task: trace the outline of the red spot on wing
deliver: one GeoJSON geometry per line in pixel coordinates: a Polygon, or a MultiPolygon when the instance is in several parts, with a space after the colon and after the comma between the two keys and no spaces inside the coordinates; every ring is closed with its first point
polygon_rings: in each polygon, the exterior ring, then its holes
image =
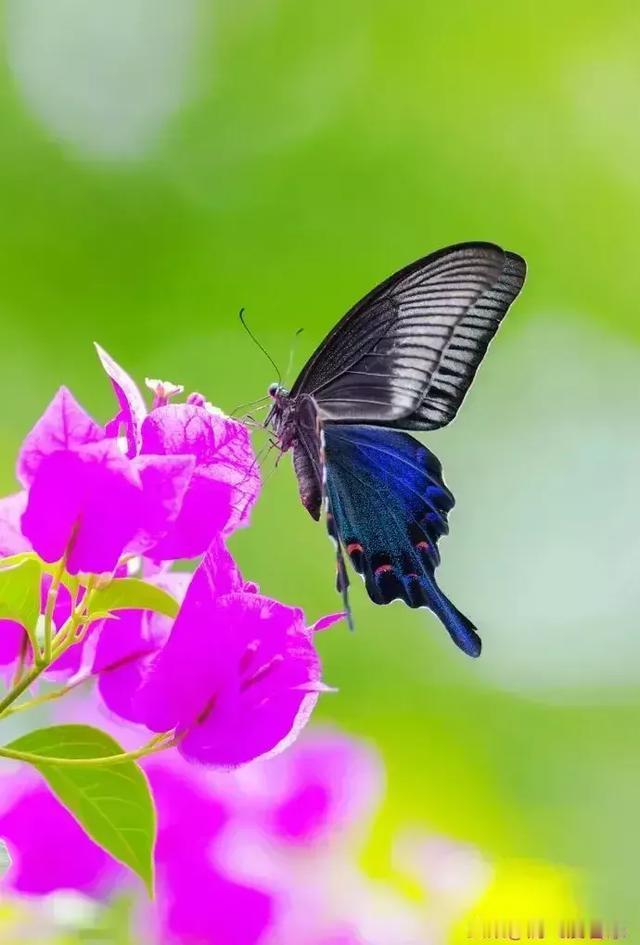
{"type": "Polygon", "coordinates": [[[430,546],[428,542],[426,541],[421,541],[417,543],[415,547],[420,550],[428,550],[430,546]]]}
{"type": "Polygon", "coordinates": [[[382,564],[376,568],[374,574],[379,575],[385,573],[392,572],[394,567],[390,564],[382,564]]]}
{"type": "Polygon", "coordinates": [[[356,542],[352,542],[346,546],[346,550],[349,555],[356,553],[363,553],[363,547],[360,543],[356,542]]]}

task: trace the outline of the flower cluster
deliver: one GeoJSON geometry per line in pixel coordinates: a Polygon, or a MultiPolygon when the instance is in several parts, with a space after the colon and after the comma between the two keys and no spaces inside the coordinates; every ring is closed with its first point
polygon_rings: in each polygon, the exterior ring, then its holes
{"type": "Polygon", "coordinates": [[[25,621],[8,618],[0,622],[0,663],[20,675],[64,674],[71,686],[92,675],[107,706],[123,718],[146,726],[152,732],[168,736],[186,758],[229,769],[288,746],[305,724],[324,686],[313,634],[341,616],[331,616],[308,628],[300,610],[267,598],[242,577],[225,544],[229,535],[246,524],[261,487],[259,471],[246,426],[220,412],[197,393],[177,403],[182,387],[164,381],[146,381],[154,394],[150,410],[134,381],[100,347],[97,352],[117,398],[117,413],[103,426],[89,415],[66,388],[61,388],[23,442],[16,471],[22,490],[0,501],[0,552],[9,566],[33,556],[41,565],[39,619],[30,633],[25,621]],[[132,575],[146,586],[179,605],[177,616],[132,598],[132,575]],[[175,570],[175,561],[196,558],[196,573],[175,570]]]}
{"type": "Polygon", "coordinates": [[[137,893],[135,873],[157,897],[157,907],[139,904],[139,938],[170,943],[243,945],[265,940],[269,928],[283,929],[277,942],[296,941],[292,908],[282,909],[287,885],[284,872],[269,878],[240,875],[234,854],[218,859],[231,831],[294,845],[303,837],[312,843],[358,801],[358,772],[351,749],[332,744],[305,750],[298,768],[274,767],[266,780],[260,766],[295,741],[308,720],[321,692],[326,691],[314,637],[343,616],[333,613],[308,626],[301,610],[265,596],[244,577],[225,544],[232,532],[246,525],[261,488],[259,471],[246,426],[215,409],[198,393],[180,402],[181,386],[147,380],[154,396],[150,407],[130,377],[100,347],[97,352],[118,400],[115,416],[102,426],[62,387],[22,443],[17,464],[18,492],[0,500],[0,663],[7,686],[0,698],[0,720],[55,700],[54,724],[0,746],[0,760],[24,762],[17,775],[5,774],[0,807],[0,837],[13,860],[4,884],[17,895],[44,897],[64,889],[100,902],[117,888],[137,893]],[[351,779],[349,804],[344,806],[327,781],[328,768],[313,782],[312,769],[336,761],[332,774],[351,779]],[[261,788],[236,780],[247,769],[264,782],[261,788]],[[277,797],[273,792],[283,779],[290,785],[277,797]]]}
{"type": "Polygon", "coordinates": [[[491,875],[486,863],[475,849],[417,831],[395,843],[395,866],[428,894],[427,905],[406,899],[387,882],[369,880],[355,861],[384,792],[383,768],[373,749],[332,729],[306,733],[291,751],[233,772],[220,773],[188,764],[173,753],[144,762],[158,809],[159,829],[155,858],[158,878],[156,903],[141,901],[119,866],[85,836],[61,805],[31,779],[19,774],[13,798],[5,783],[5,811],[0,813],[0,830],[16,859],[3,884],[6,892],[44,904],[72,891],[84,897],[76,904],[76,923],[93,914],[86,904],[108,902],[113,894],[127,889],[135,905],[131,917],[135,940],[146,945],[373,945],[417,945],[429,941],[446,941],[453,922],[479,897],[491,875]],[[48,822],[47,832],[32,831],[33,817],[48,822]]]}

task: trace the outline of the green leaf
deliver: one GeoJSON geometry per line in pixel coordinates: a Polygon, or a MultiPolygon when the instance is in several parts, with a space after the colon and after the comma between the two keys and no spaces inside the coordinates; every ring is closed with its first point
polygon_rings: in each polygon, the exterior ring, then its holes
{"type": "Polygon", "coordinates": [[[42,571],[40,561],[34,558],[27,558],[7,567],[0,568],[0,618],[16,621],[25,627],[31,639],[34,638],[36,625],[40,612],[40,584],[42,571]]]}
{"type": "MultiPolygon", "coordinates": [[[[37,562],[42,572],[53,575],[60,572],[60,561],[48,562],[43,561],[33,550],[24,552],[0,558],[0,570],[8,568],[28,560],[37,562]]],[[[60,576],[60,581],[71,590],[79,583],[77,577],[63,572],[60,576]]]]}
{"type": "Polygon", "coordinates": [[[130,867],[144,882],[152,896],[153,892],[153,849],[156,831],[155,809],[147,781],[141,769],[132,761],[97,765],[47,764],[47,758],[83,759],[102,758],[123,753],[121,746],[107,734],[90,726],[69,724],[36,730],[15,740],[5,747],[16,751],[42,756],[42,762],[31,762],[44,777],[53,791],[79,822],[89,836],[115,858],[130,867]]]}
{"type": "Polygon", "coordinates": [[[20,553],[0,558],[0,569],[11,567],[24,561],[30,559],[38,561],[38,557],[35,552],[30,551],[20,553]]]}
{"type": "Polygon", "coordinates": [[[150,610],[174,618],[178,613],[179,605],[175,598],[161,588],[136,578],[116,578],[103,588],[99,588],[92,593],[89,608],[89,614],[110,612],[114,610],[129,609],[150,610]]]}

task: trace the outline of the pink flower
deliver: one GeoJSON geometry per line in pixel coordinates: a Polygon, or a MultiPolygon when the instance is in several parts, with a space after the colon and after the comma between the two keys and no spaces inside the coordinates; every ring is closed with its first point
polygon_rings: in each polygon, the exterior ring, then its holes
{"type": "Polygon", "coordinates": [[[193,460],[188,457],[151,456],[130,460],[122,454],[115,441],[107,438],[103,431],[79,405],[65,388],[61,388],[43,415],[25,439],[18,461],[18,473],[28,492],[26,507],[21,520],[22,534],[44,561],[53,562],[66,555],[66,570],[72,574],[80,572],[98,573],[113,571],[124,551],[142,552],[167,531],[177,516],[193,469],[193,460]]]}
{"type": "Polygon", "coordinates": [[[125,870],[87,836],[78,823],[35,775],[21,773],[16,779],[8,778],[3,779],[4,797],[8,787],[15,792],[13,800],[0,816],[0,837],[7,842],[13,863],[2,881],[3,888],[30,895],[43,895],[56,890],[72,889],[100,899],[124,878],[125,870]]]}
{"type": "Polygon", "coordinates": [[[102,347],[95,343],[96,350],[102,366],[109,377],[120,408],[115,416],[106,426],[106,431],[109,436],[117,437],[122,426],[125,431],[128,447],[127,455],[132,458],[140,452],[141,438],[141,426],[147,412],[143,397],[134,381],[130,377],[108,354],[102,347]]]}
{"type": "Polygon", "coordinates": [[[27,494],[25,490],[0,499],[0,558],[31,550],[31,545],[22,533],[21,519],[26,507],[27,494]]]}
{"type": "Polygon", "coordinates": [[[233,772],[214,772],[209,775],[212,784],[234,815],[223,832],[220,843],[222,855],[233,875],[247,882],[267,884],[286,898],[290,895],[291,872],[301,855],[321,860],[343,848],[346,839],[356,839],[369,824],[383,797],[385,771],[377,754],[371,747],[336,729],[308,729],[289,751],[233,772]]]}
{"type": "MultiPolygon", "coordinates": [[[[137,697],[156,655],[166,642],[174,622],[165,616],[148,611],[124,610],[117,613],[117,619],[104,620],[97,643],[91,672],[97,675],[99,692],[106,706],[122,718],[135,722],[141,721],[137,697]]],[[[175,572],[162,574],[148,581],[166,590],[179,601],[183,596],[192,574],[175,572]]]]}
{"type": "Polygon", "coordinates": [[[11,620],[2,619],[0,622],[0,665],[5,666],[14,662],[20,654],[22,646],[27,646],[27,636],[24,627],[20,624],[11,620]]]}
{"type": "Polygon", "coordinates": [[[234,814],[223,828],[216,845],[217,857],[228,875],[239,881],[270,890],[273,900],[273,921],[260,945],[396,945],[429,941],[417,910],[384,883],[372,883],[356,865],[354,845],[360,843],[383,796],[384,774],[381,762],[374,749],[338,731],[306,731],[293,748],[278,757],[255,763],[233,773],[214,773],[209,777],[234,814]]]}
{"type": "Polygon", "coordinates": [[[78,403],[66,387],[61,387],[43,414],[26,437],[19,454],[17,465],[17,478],[25,488],[32,484],[44,459],[60,451],[79,450],[88,445],[102,442],[106,438],[105,430],[93,420],[78,403]]]}
{"type": "Polygon", "coordinates": [[[213,866],[195,858],[171,865],[167,873],[166,893],[160,901],[160,924],[168,935],[160,940],[164,943],[170,942],[176,945],[251,945],[259,942],[269,922],[271,904],[270,897],[260,890],[233,882],[222,876],[213,866]],[[179,864],[182,868],[174,869],[179,864]]]}
{"type": "Polygon", "coordinates": [[[367,818],[382,799],[383,779],[382,767],[374,752],[340,732],[326,730],[314,732],[312,737],[302,739],[294,752],[287,753],[264,764],[264,775],[276,788],[271,799],[271,808],[264,824],[281,842],[304,846],[320,843],[346,830],[367,818]]]}
{"type": "Polygon", "coordinates": [[[259,491],[259,471],[246,429],[242,424],[208,408],[189,404],[173,404],[156,408],[144,421],[142,427],[142,453],[193,457],[195,465],[177,521],[169,532],[148,554],[159,559],[171,559],[201,555],[218,534],[227,534],[248,523],[249,513],[259,491]],[[209,510],[209,514],[203,515],[203,509],[209,510]]]}
{"type": "Polygon", "coordinates": [[[225,945],[252,945],[259,940],[270,921],[271,899],[267,894],[251,886],[228,879],[216,864],[213,849],[220,831],[229,818],[226,809],[197,769],[175,757],[171,760],[164,758],[145,765],[158,810],[158,840],[156,848],[158,907],[156,923],[161,929],[160,941],[183,945],[200,945],[219,942],[225,945]]]}
{"type": "Polygon", "coordinates": [[[246,525],[260,489],[260,476],[247,429],[240,423],[224,415],[198,396],[189,396],[185,404],[170,404],[169,399],[182,391],[180,386],[157,381],[149,382],[156,393],[152,410],[148,414],[141,394],[134,382],[111,357],[98,346],[100,360],[112,383],[120,408],[115,418],[106,427],[111,436],[123,427],[126,433],[129,457],[141,454],[191,458],[194,465],[179,515],[173,526],[147,554],[157,560],[171,560],[202,555],[214,538],[246,525]]]}
{"type": "Polygon", "coordinates": [[[308,850],[324,846],[368,822],[382,800],[384,787],[384,771],[380,760],[373,748],[338,730],[327,728],[315,728],[305,732],[292,749],[275,757],[256,762],[235,772],[212,773],[210,777],[219,794],[227,798],[230,808],[263,837],[271,849],[288,848],[295,854],[296,848],[308,850]]]}
{"type": "MultiPolygon", "coordinates": [[[[19,533],[45,561],[52,562],[66,555],[68,573],[112,571],[123,552],[143,553],[158,561],[201,555],[215,538],[246,524],[260,487],[259,473],[246,428],[205,403],[168,404],[168,393],[148,415],[141,395],[133,381],[100,349],[102,363],[112,380],[120,406],[117,416],[104,429],[87,414],[66,388],[61,388],[23,443],[17,464],[18,478],[28,491],[19,533]],[[127,433],[128,452],[125,456],[114,436],[122,425],[127,433]]],[[[169,392],[179,391],[175,384],[169,392]]]]}
{"type": "MultiPolygon", "coordinates": [[[[226,945],[256,945],[271,920],[271,897],[266,893],[230,878],[216,865],[213,848],[229,816],[223,803],[211,791],[200,771],[175,756],[146,764],[158,816],[158,838],[155,852],[156,874],[156,899],[152,905],[145,899],[140,913],[144,928],[139,940],[148,940],[149,925],[153,926],[159,942],[181,945],[205,945],[222,942],[226,945]]],[[[68,888],[104,901],[117,889],[130,886],[128,874],[84,833],[73,817],[34,774],[20,775],[2,782],[6,802],[8,781],[14,789],[0,817],[0,836],[7,842],[13,862],[2,882],[2,889],[21,895],[40,896],[68,888]]]]}
{"type": "MultiPolygon", "coordinates": [[[[408,902],[382,883],[372,883],[358,870],[348,838],[379,801],[382,784],[380,763],[372,750],[338,731],[309,732],[288,754],[225,774],[187,763],[172,751],[143,761],[158,813],[158,838],[155,851],[156,900],[139,899],[137,929],[131,930],[136,940],[181,945],[393,945],[430,940],[430,927],[408,902]],[[294,820],[311,826],[301,830],[282,829],[282,810],[292,805],[305,815],[294,820]],[[317,805],[318,786],[325,800],[317,805]],[[356,801],[347,796],[352,787],[356,801]]],[[[0,835],[7,838],[14,862],[4,881],[6,890],[36,896],[68,887],[102,899],[129,882],[126,874],[87,838],[62,806],[31,776],[18,778],[21,794],[8,797],[4,782],[5,810],[0,816],[0,835]],[[34,832],[34,821],[43,827],[34,832]]],[[[126,745],[121,727],[111,733],[126,745]]]]}
{"type": "Polygon", "coordinates": [[[313,631],[304,627],[302,612],[257,594],[234,588],[236,578],[213,550],[206,555],[190,585],[168,641],[159,654],[138,697],[140,717],[153,732],[176,730],[179,750],[187,757],[220,767],[232,768],[288,746],[309,718],[323,685],[320,680],[320,662],[313,644],[313,631]]]}
{"type": "MultiPolygon", "coordinates": [[[[166,643],[174,622],[160,614],[144,611],[125,611],[118,612],[117,620],[104,621],[96,646],[91,672],[98,676],[98,689],[106,706],[122,718],[138,723],[142,721],[138,695],[147,678],[156,657],[166,643]]],[[[210,557],[215,563],[216,590],[218,594],[246,588],[233,559],[221,540],[212,543],[210,557]]],[[[181,603],[193,574],[185,572],[171,572],[161,570],[147,578],[148,582],[160,586],[181,603]]]]}

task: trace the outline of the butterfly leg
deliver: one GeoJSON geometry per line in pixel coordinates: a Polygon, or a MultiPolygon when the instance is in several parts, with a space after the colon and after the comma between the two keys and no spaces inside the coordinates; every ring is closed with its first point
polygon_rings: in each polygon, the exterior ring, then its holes
{"type": "Polygon", "coordinates": [[[327,526],[329,534],[335,544],[336,552],[336,588],[342,597],[348,628],[353,631],[355,627],[349,600],[348,589],[350,584],[340,540],[335,527],[335,523],[328,497],[327,498],[327,526]]]}
{"type": "Polygon", "coordinates": [[[274,437],[270,437],[269,442],[270,448],[276,448],[278,452],[275,463],[275,467],[277,468],[285,452],[282,447],[280,442],[274,437]]]}
{"type": "Polygon", "coordinates": [[[349,580],[340,542],[336,541],[336,548],[337,574],[336,582],[338,591],[341,593],[349,630],[353,631],[355,628],[348,595],[349,580]]]}

